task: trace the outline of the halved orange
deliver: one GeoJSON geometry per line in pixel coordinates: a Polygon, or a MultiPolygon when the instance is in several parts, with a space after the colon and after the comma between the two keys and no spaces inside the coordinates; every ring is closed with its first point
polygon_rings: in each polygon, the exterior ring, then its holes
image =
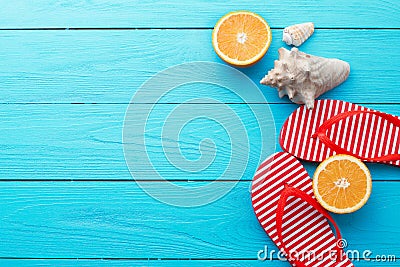
{"type": "Polygon", "coordinates": [[[326,209],[332,212],[341,214],[353,212],[361,208],[367,201],[371,193],[372,187],[372,181],[370,173],[366,165],[359,159],[349,155],[339,154],[341,155],[335,155],[322,162],[317,168],[314,174],[313,185],[314,194],[318,202],[326,209]]]}
{"type": "Polygon", "coordinates": [[[247,11],[236,11],[227,14],[220,19],[215,26],[212,35],[212,42],[214,49],[220,58],[226,62],[235,66],[243,67],[252,65],[261,59],[267,51],[270,45],[272,38],[271,30],[267,22],[260,15],[247,11]]]}

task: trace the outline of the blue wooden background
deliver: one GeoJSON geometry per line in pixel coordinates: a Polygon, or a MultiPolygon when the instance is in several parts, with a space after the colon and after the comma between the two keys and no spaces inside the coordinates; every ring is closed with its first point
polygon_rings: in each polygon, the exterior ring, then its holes
{"type": "MultiPolygon", "coordinates": [[[[125,112],[131,98],[140,85],[159,71],[177,64],[196,61],[222,62],[215,54],[211,45],[212,28],[219,17],[232,10],[251,10],[263,16],[273,29],[273,41],[267,55],[257,64],[242,71],[257,83],[276,60],[283,26],[313,20],[317,31],[300,49],[306,52],[327,57],[337,57],[351,63],[351,75],[345,83],[322,97],[352,102],[400,116],[400,54],[397,49],[400,39],[400,2],[396,0],[350,1],[346,0],[292,1],[286,0],[212,1],[94,0],[88,1],[0,0],[0,266],[174,266],[183,265],[204,266],[289,266],[278,260],[263,262],[257,260],[257,252],[266,245],[273,249],[273,245],[256,220],[250,203],[249,186],[258,161],[251,159],[249,168],[231,192],[216,202],[198,208],[183,208],[166,205],[154,199],[141,190],[131,177],[123,156],[122,131],[125,112]]],[[[373,176],[373,193],[366,206],[352,214],[335,216],[350,249],[371,250],[374,255],[395,255],[400,263],[400,194],[400,168],[368,163],[373,176]]],[[[237,111],[243,121],[251,121],[247,106],[231,92],[193,83],[179,93],[163,98],[152,115],[153,129],[159,129],[166,112],[186,100],[185,95],[215,98],[237,111]]],[[[212,166],[200,173],[180,173],[170,164],[157,164],[166,180],[150,182],[156,188],[169,180],[181,186],[200,186],[213,180],[222,173],[229,154],[228,137],[222,129],[215,129],[209,137],[220,141],[219,156],[212,166]]],[[[199,122],[187,125],[181,139],[169,141],[180,145],[183,154],[194,159],[199,157],[198,143],[210,133],[210,123],[199,122]]],[[[286,118],[297,106],[286,99],[279,99],[275,90],[259,85],[274,116],[277,134],[286,118]]],[[[159,138],[150,136],[147,143],[152,161],[156,164],[165,160],[158,150],[159,138]]],[[[397,266],[393,263],[364,261],[354,263],[358,266],[397,266]]],[[[215,105],[208,103],[196,103],[193,108],[212,113],[215,105]]],[[[307,163],[311,176],[317,164],[307,163]]],[[[236,179],[228,179],[221,184],[230,186],[236,179]]],[[[250,140],[254,129],[249,129],[250,140]]]]}

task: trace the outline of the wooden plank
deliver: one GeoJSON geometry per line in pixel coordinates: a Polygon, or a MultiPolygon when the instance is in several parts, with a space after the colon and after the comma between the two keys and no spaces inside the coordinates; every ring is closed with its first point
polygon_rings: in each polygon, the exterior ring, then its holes
{"type": "MultiPolygon", "coordinates": [[[[0,51],[0,68],[1,90],[0,103],[128,103],[133,95],[144,82],[158,72],[171,66],[187,62],[200,61],[222,62],[213,51],[211,44],[211,30],[151,30],[149,31],[0,31],[0,37],[2,44],[0,51]]],[[[344,84],[323,96],[324,98],[339,99],[357,103],[400,103],[396,92],[400,66],[400,53],[382,53],[392,50],[392,44],[400,41],[400,30],[318,30],[300,49],[306,52],[327,57],[337,57],[349,62],[351,66],[351,73],[349,78],[344,84]],[[355,40],[362,42],[362,47],[355,45],[355,40]]],[[[216,86],[196,83],[178,87],[159,101],[161,102],[180,103],[196,97],[211,97],[223,102],[233,103],[244,102],[229,90],[216,86]]],[[[255,82],[270,103],[290,103],[287,98],[279,99],[276,90],[259,84],[260,80],[273,65],[273,61],[277,58],[277,49],[282,46],[281,37],[282,30],[273,30],[274,38],[270,50],[261,62],[252,67],[241,70],[255,82]]],[[[235,80],[226,75],[225,79],[235,80]]]]}
{"type": "MultiPolygon", "coordinates": [[[[275,248],[254,216],[249,195],[250,182],[241,182],[230,192],[218,201],[196,208],[183,208],[166,205],[148,196],[134,183],[112,182],[59,182],[55,183],[19,182],[0,182],[0,201],[2,205],[0,212],[0,257],[69,258],[117,258],[226,259],[256,259],[258,251],[268,246],[269,251],[275,248]]],[[[400,182],[374,182],[372,195],[365,207],[352,214],[334,216],[348,245],[348,249],[361,251],[368,250],[372,251],[372,255],[400,255],[400,249],[398,245],[400,217],[397,212],[400,207],[400,182]]],[[[188,183],[182,182],[178,185],[184,187],[202,186],[206,183],[188,183]]],[[[161,183],[153,182],[152,187],[162,190],[161,183]]],[[[230,182],[221,182],[221,184],[230,187],[230,182]]],[[[160,191],[166,195],[170,191],[160,191]]]]}
{"type": "Polygon", "coordinates": [[[254,0],[243,2],[239,0],[231,1],[215,1],[211,3],[205,0],[199,1],[157,1],[147,0],[138,2],[123,0],[111,3],[103,0],[96,0],[88,2],[75,0],[64,3],[56,3],[46,0],[18,0],[10,2],[3,1],[0,13],[0,28],[75,27],[174,27],[212,27],[221,16],[233,10],[249,10],[257,12],[265,18],[272,27],[284,27],[291,24],[307,21],[314,21],[318,27],[364,28],[369,27],[400,27],[398,12],[400,8],[398,1],[394,0],[383,1],[373,0],[360,2],[356,1],[349,2],[345,0],[338,0],[333,3],[328,0],[321,0],[317,2],[308,2],[284,0],[260,1],[254,0]]]}
{"type": "Polygon", "coordinates": [[[268,266],[288,266],[286,262],[272,261],[266,262],[255,260],[184,260],[156,260],[158,259],[150,260],[114,260],[0,260],[0,265],[9,267],[18,266],[16,267],[34,266],[78,266],[82,267],[103,266],[152,266],[174,267],[179,266],[192,266],[196,267],[211,266],[215,267],[236,266],[264,266],[268,263],[268,266]]]}
{"type": "MultiPolygon", "coordinates": [[[[118,260],[120,259],[112,260],[78,260],[73,259],[69,260],[0,260],[0,265],[9,267],[18,266],[16,267],[34,266],[79,266],[83,267],[104,266],[161,266],[165,267],[188,266],[199,267],[210,266],[215,267],[238,266],[242,267],[263,266],[276,266],[289,267],[288,263],[275,260],[266,262],[265,261],[251,260],[173,260],[118,260]]],[[[361,261],[354,263],[358,266],[370,266],[393,267],[397,262],[391,262],[361,261]]]]}
{"type": "MultiPolygon", "coordinates": [[[[72,180],[88,179],[92,180],[127,180],[132,179],[126,165],[123,152],[122,137],[123,122],[127,105],[50,105],[38,104],[34,105],[0,105],[0,119],[2,130],[0,137],[0,145],[2,152],[0,158],[0,179],[5,180],[13,179],[72,180]]],[[[263,145],[267,148],[266,156],[280,149],[278,142],[279,131],[287,117],[298,107],[294,104],[286,105],[279,104],[269,105],[275,122],[275,131],[272,122],[267,130],[271,134],[262,140],[260,129],[252,110],[268,113],[268,105],[254,104],[250,105],[236,104],[223,105],[209,104],[186,104],[185,108],[196,111],[206,117],[191,121],[181,113],[172,124],[164,125],[171,111],[182,105],[174,104],[159,104],[154,107],[147,122],[145,138],[145,146],[139,143],[144,134],[140,131],[133,133],[134,147],[138,151],[144,151],[145,147],[152,164],[164,179],[175,180],[214,180],[218,178],[238,180],[251,180],[260,160],[260,150],[263,145]],[[209,160],[209,167],[196,171],[183,171],[175,166],[187,167],[195,163],[201,156],[209,160]],[[246,169],[241,176],[242,165],[233,166],[234,176],[222,176],[232,159],[249,162],[246,169]],[[219,117],[219,124],[212,119],[221,106],[227,108],[239,117],[230,116],[228,112],[219,117]],[[164,154],[167,149],[171,150],[173,156],[184,155],[178,165],[169,161],[164,154]],[[171,127],[178,129],[185,125],[179,136],[169,134],[171,127]],[[199,145],[204,138],[211,138],[215,145],[204,143],[200,152],[199,145]],[[246,131],[232,142],[231,138],[237,135],[241,125],[245,127],[246,131]],[[248,138],[250,152],[245,150],[248,138]]],[[[399,180],[397,167],[375,164],[369,164],[374,180],[399,180]]],[[[141,173],[136,179],[160,179],[143,160],[137,159],[135,170],[141,173]]],[[[368,107],[400,116],[400,105],[367,105],[368,107]]],[[[137,112],[145,114],[151,105],[137,104],[137,112]]],[[[305,165],[311,175],[314,171],[317,163],[309,163],[305,165]]],[[[132,123],[133,130],[139,127],[140,121],[132,123]]]]}

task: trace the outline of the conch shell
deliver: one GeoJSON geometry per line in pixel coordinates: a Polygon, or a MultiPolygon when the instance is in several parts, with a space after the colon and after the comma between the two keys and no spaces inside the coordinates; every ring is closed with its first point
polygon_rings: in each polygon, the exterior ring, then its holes
{"type": "Polygon", "coordinates": [[[350,71],[350,67],[348,63],[338,59],[333,59],[318,57],[301,52],[296,48],[292,48],[291,51],[284,48],[279,48],[279,60],[275,60],[274,65],[274,69],[270,70],[266,76],[259,83],[267,85],[278,89],[280,99],[286,94],[292,102],[306,105],[308,109],[314,108],[314,100],[322,94],[336,87],[347,79],[350,71]]]}
{"type": "Polygon", "coordinates": [[[293,45],[297,47],[304,43],[314,32],[314,25],[311,21],[306,23],[298,24],[286,27],[283,31],[283,41],[288,45],[293,45]]]}

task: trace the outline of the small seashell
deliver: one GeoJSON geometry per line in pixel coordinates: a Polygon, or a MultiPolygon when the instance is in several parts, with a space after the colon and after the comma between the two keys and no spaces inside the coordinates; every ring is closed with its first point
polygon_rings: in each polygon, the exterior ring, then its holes
{"type": "Polygon", "coordinates": [[[283,31],[283,41],[288,45],[293,45],[297,47],[304,43],[314,32],[314,24],[311,22],[306,23],[298,24],[286,27],[283,31]]]}
{"type": "Polygon", "coordinates": [[[279,60],[275,60],[274,65],[274,69],[270,70],[266,76],[259,83],[267,85],[278,89],[280,99],[286,94],[292,102],[300,104],[306,104],[308,109],[312,109],[314,104],[314,100],[322,94],[334,88],[346,80],[350,72],[350,66],[347,62],[337,59],[318,57],[301,52],[296,48],[292,48],[291,51],[284,48],[279,48],[279,60]]]}

